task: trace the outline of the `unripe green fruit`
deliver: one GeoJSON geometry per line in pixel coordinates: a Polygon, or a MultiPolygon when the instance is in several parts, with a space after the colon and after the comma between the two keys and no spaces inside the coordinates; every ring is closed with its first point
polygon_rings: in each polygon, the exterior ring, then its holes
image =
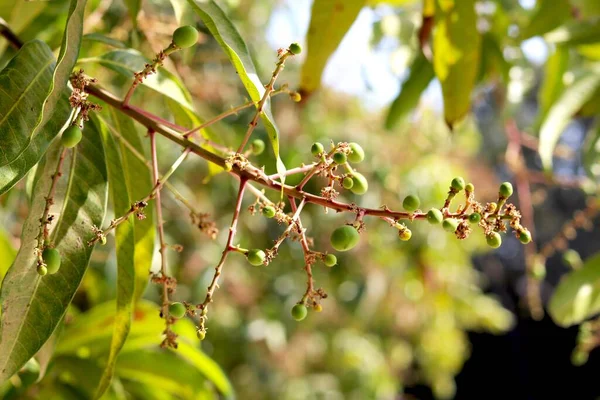
{"type": "Polygon", "coordinates": [[[571,361],[574,366],[581,366],[587,363],[590,354],[578,348],[575,348],[572,353],[571,356],[571,361]]]}
{"type": "Polygon", "coordinates": [[[445,219],[442,224],[444,230],[448,231],[449,232],[455,232],[458,226],[459,222],[459,221],[453,218],[448,218],[450,219],[445,219]]]}
{"type": "Polygon", "coordinates": [[[268,218],[272,218],[275,216],[276,212],[275,208],[272,206],[267,206],[262,209],[262,211],[263,215],[268,218]]]}
{"type": "Polygon", "coordinates": [[[544,262],[540,261],[541,260],[536,260],[533,265],[531,270],[529,271],[529,275],[535,279],[539,280],[543,280],[545,278],[546,274],[546,268],[544,262]]]}
{"type": "Polygon", "coordinates": [[[352,226],[345,225],[334,230],[331,235],[330,240],[333,248],[338,251],[347,251],[351,249],[357,245],[359,240],[359,234],[357,230],[352,226]]]}
{"type": "Polygon", "coordinates": [[[198,31],[193,27],[188,25],[184,26],[178,28],[174,31],[172,40],[175,45],[181,48],[187,48],[192,46],[196,44],[199,36],[198,31]]]}
{"type": "Polygon", "coordinates": [[[351,150],[351,152],[348,156],[348,160],[353,163],[359,163],[363,161],[365,156],[364,151],[360,145],[356,143],[353,142],[348,144],[351,150]]]}
{"type": "Polygon", "coordinates": [[[368,188],[368,182],[366,178],[361,174],[357,172],[353,172],[352,174],[353,184],[352,188],[350,189],[354,194],[361,195],[367,192],[368,188]]]}
{"type": "Polygon", "coordinates": [[[254,266],[258,266],[263,265],[265,260],[266,256],[263,250],[257,249],[250,249],[246,255],[248,260],[250,264],[254,266]]]}
{"type": "Polygon", "coordinates": [[[323,259],[323,263],[328,267],[332,267],[336,265],[337,263],[337,258],[335,255],[331,254],[327,254],[323,259]]]}
{"type": "Polygon", "coordinates": [[[295,43],[290,44],[289,49],[290,52],[295,55],[300,54],[302,50],[301,46],[297,43],[293,42],[295,43]]]}
{"type": "Polygon", "coordinates": [[[72,148],[76,146],[80,142],[82,138],[82,133],[81,129],[77,126],[71,125],[64,131],[61,137],[61,143],[64,147],[68,148],[72,148]]]}
{"type": "Polygon", "coordinates": [[[573,268],[577,268],[581,267],[583,262],[580,255],[576,250],[570,249],[563,253],[563,261],[569,266],[573,268]]]}
{"type": "Polygon", "coordinates": [[[317,304],[314,306],[314,310],[317,312],[322,312],[323,308],[321,304],[317,304]]]}
{"type": "Polygon", "coordinates": [[[404,198],[403,203],[403,208],[407,211],[412,212],[419,208],[420,202],[420,201],[418,197],[414,195],[409,195],[404,198]]]}
{"type": "Polygon", "coordinates": [[[343,153],[337,152],[339,153],[334,153],[333,157],[333,161],[337,164],[343,164],[347,161],[347,157],[345,153],[343,153]]]}
{"type": "Polygon", "coordinates": [[[473,212],[473,213],[469,215],[469,221],[472,223],[476,224],[480,222],[481,218],[481,214],[480,214],[477,212],[473,212]]]}
{"type": "Polygon", "coordinates": [[[301,304],[297,304],[292,308],[291,313],[292,317],[297,321],[301,321],[306,318],[307,314],[307,309],[305,305],[301,304]]]}
{"type": "Polygon", "coordinates": [[[412,237],[412,233],[409,228],[404,228],[400,230],[399,231],[399,236],[400,240],[404,241],[408,241],[412,237]]]}
{"type": "Polygon", "coordinates": [[[198,329],[197,332],[197,338],[201,341],[205,339],[206,335],[206,331],[202,329],[198,329]]]}
{"type": "Polygon", "coordinates": [[[41,265],[41,264],[37,266],[37,273],[41,276],[45,276],[47,273],[47,267],[45,265],[41,265]]]}
{"type": "Polygon", "coordinates": [[[264,141],[260,139],[255,139],[251,144],[251,148],[252,154],[257,155],[259,155],[263,153],[265,149],[265,145],[264,141]]]}
{"type": "Polygon", "coordinates": [[[300,102],[302,100],[302,96],[297,92],[294,92],[290,93],[290,98],[295,102],[300,102]]]}
{"type": "Polygon", "coordinates": [[[506,198],[510,197],[513,193],[513,188],[511,183],[509,182],[505,182],[500,185],[499,192],[500,197],[505,198],[506,198]]]}
{"type": "Polygon", "coordinates": [[[532,239],[531,233],[526,229],[524,229],[519,235],[519,239],[521,243],[526,244],[530,243],[532,239]]]}
{"type": "Polygon", "coordinates": [[[42,252],[42,257],[47,268],[47,273],[51,274],[55,274],[59,270],[61,263],[61,256],[58,250],[51,248],[47,248],[42,252]]]}
{"type": "Polygon", "coordinates": [[[474,185],[472,183],[468,183],[465,187],[465,191],[470,192],[474,192],[474,185]]]}
{"type": "Polygon", "coordinates": [[[463,190],[465,187],[465,182],[463,178],[461,177],[456,177],[452,180],[451,185],[452,189],[459,191],[463,190]]]}
{"type": "Polygon", "coordinates": [[[496,232],[491,232],[490,234],[486,236],[486,241],[489,246],[493,248],[497,248],[501,246],[502,240],[500,234],[496,232]]]}
{"type": "Polygon", "coordinates": [[[311,149],[311,153],[315,156],[317,156],[323,153],[324,151],[324,147],[321,143],[317,142],[316,142],[312,144],[311,149]]]}
{"type": "Polygon", "coordinates": [[[430,224],[438,224],[442,223],[443,219],[443,215],[441,211],[438,209],[432,208],[427,214],[427,219],[430,224]]]}
{"type": "Polygon", "coordinates": [[[185,305],[179,302],[174,302],[169,305],[169,315],[173,317],[179,319],[184,317],[186,313],[186,309],[185,305]]]}
{"type": "Polygon", "coordinates": [[[350,189],[354,186],[354,182],[352,178],[350,177],[345,177],[342,182],[342,186],[346,189],[350,189]]]}

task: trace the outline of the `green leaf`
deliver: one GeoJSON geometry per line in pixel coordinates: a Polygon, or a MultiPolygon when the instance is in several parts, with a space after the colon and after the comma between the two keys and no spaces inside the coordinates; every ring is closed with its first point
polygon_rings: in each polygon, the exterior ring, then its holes
{"type": "Polygon", "coordinates": [[[483,34],[482,38],[481,47],[482,47],[480,64],[477,82],[487,79],[500,77],[505,84],[509,82],[509,75],[510,65],[504,57],[502,48],[498,38],[490,32],[483,34]]]}
{"type": "Polygon", "coordinates": [[[546,170],[550,170],[552,165],[552,158],[554,150],[560,136],[572,118],[591,97],[600,86],[600,74],[596,71],[586,71],[570,86],[566,88],[558,99],[549,110],[540,130],[538,151],[543,165],[546,170]]]}
{"type": "Polygon", "coordinates": [[[586,44],[578,46],[577,47],[577,52],[586,57],[592,60],[596,61],[600,61],[600,43],[595,43],[597,44],[586,44]]]}
{"type": "Polygon", "coordinates": [[[86,1],[71,0],[58,61],[55,65],[51,50],[44,43],[37,41],[26,43],[23,47],[0,74],[0,90],[7,95],[0,97],[0,132],[12,132],[0,137],[0,194],[4,193],[17,183],[41,158],[50,143],[65,123],[70,112],[67,93],[67,82],[79,53],[82,32],[83,14],[86,1]]]}
{"type": "Polygon", "coordinates": [[[403,84],[399,94],[392,104],[388,113],[385,124],[387,130],[391,130],[401,122],[418,104],[421,94],[427,87],[434,77],[434,73],[432,65],[423,54],[421,51],[416,56],[410,68],[410,74],[403,84]]]}
{"type": "Polygon", "coordinates": [[[310,23],[306,39],[306,57],[302,67],[300,88],[303,95],[307,95],[319,88],[323,72],[328,60],[337,48],[357,17],[360,11],[366,4],[367,0],[315,0],[312,7],[310,23]]]}
{"type": "Polygon", "coordinates": [[[578,116],[585,117],[594,117],[600,115],[600,88],[598,88],[583,105],[577,113],[578,116]]]}
{"type": "MultiPolygon", "coordinates": [[[[115,231],[116,252],[118,273],[117,280],[117,291],[116,312],[113,327],[113,334],[107,362],[101,379],[94,397],[99,399],[108,388],[111,382],[117,357],[125,341],[130,330],[134,299],[135,283],[134,248],[135,244],[134,233],[134,218],[132,214],[126,222],[119,225],[115,231]]],[[[123,165],[118,147],[107,128],[100,120],[94,117],[91,121],[102,136],[108,173],[109,186],[115,217],[123,215],[130,209],[132,202],[130,198],[123,165]]]]}
{"type": "Polygon", "coordinates": [[[589,44],[600,42],[600,23],[593,21],[577,21],[573,20],[547,33],[544,37],[547,42],[557,44],[568,44],[572,45],[589,44]]]}
{"type": "Polygon", "coordinates": [[[585,261],[582,267],[565,275],[561,280],[550,300],[549,305],[549,312],[554,322],[561,326],[566,327],[579,323],[592,316],[600,311],[600,252],[585,261]]]}
{"type": "Polygon", "coordinates": [[[540,122],[544,120],[548,113],[551,107],[556,101],[564,89],[563,77],[568,67],[569,55],[569,50],[563,46],[557,46],[553,54],[547,60],[544,70],[544,75],[542,85],[538,93],[538,101],[540,109],[538,113],[538,117],[540,122]]]}
{"type": "Polygon", "coordinates": [[[62,206],[51,240],[62,256],[61,268],[57,274],[40,277],[36,271],[36,258],[35,251],[40,219],[61,148],[59,142],[55,143],[39,168],[29,214],[23,225],[20,248],[16,258],[4,279],[0,291],[0,300],[2,307],[0,322],[0,381],[7,379],[41,348],[51,335],[64,315],[86,270],[92,250],[86,243],[91,237],[91,227],[101,225],[105,213],[107,196],[107,179],[100,136],[91,123],[87,125],[81,143],[70,152],[70,169],[62,176],[67,182],[62,206]]]}
{"type": "Polygon", "coordinates": [[[0,229],[0,280],[2,279],[7,271],[14,260],[16,256],[17,252],[14,248],[12,243],[10,242],[9,237],[7,233],[4,229],[0,229]]]}
{"type": "Polygon", "coordinates": [[[141,8],[141,4],[142,0],[124,0],[124,2],[128,9],[134,28],[137,28],[137,17],[141,8]]]}
{"type": "MultiPolygon", "coordinates": [[[[111,116],[112,126],[127,143],[120,142],[123,165],[128,193],[131,201],[139,201],[152,191],[153,185],[151,174],[146,164],[133,154],[128,147],[135,149],[139,154],[145,157],[145,151],[133,121],[110,106],[109,111],[111,116]]],[[[142,220],[135,220],[134,224],[135,252],[135,292],[134,297],[137,302],[143,294],[149,279],[149,272],[154,254],[154,240],[155,236],[154,217],[154,207],[147,207],[144,211],[146,218],[142,220]]]]}
{"type": "Polygon", "coordinates": [[[600,16],[600,3],[596,0],[569,0],[572,6],[577,9],[577,14],[585,18],[592,18],[600,16]]]}
{"type": "Polygon", "coordinates": [[[583,164],[587,174],[592,179],[597,180],[600,175],[596,169],[599,168],[596,166],[600,165],[600,124],[596,124],[596,126],[592,130],[587,133],[587,135],[583,150],[583,164]]]}
{"type": "MultiPolygon", "coordinates": [[[[97,57],[80,59],[78,63],[97,63],[116,72],[125,77],[133,78],[133,74],[143,69],[146,63],[152,62],[137,51],[132,49],[125,50],[114,50],[97,57]]],[[[190,94],[182,83],[174,74],[163,68],[158,68],[157,73],[149,75],[142,83],[142,84],[174,100],[188,108],[193,110],[192,102],[190,94]]]]}
{"type": "Polygon", "coordinates": [[[571,15],[571,11],[570,6],[567,1],[549,1],[545,0],[536,2],[537,5],[531,17],[521,29],[522,35],[522,39],[526,39],[546,33],[560,25],[569,19],[571,15]]]}
{"type": "MultiPolygon", "coordinates": [[[[199,16],[228,56],[252,100],[258,102],[263,96],[265,89],[258,76],[247,46],[236,29],[220,7],[212,0],[203,0],[199,1],[189,0],[187,1],[199,16]]],[[[269,99],[265,104],[261,116],[272,145],[276,161],[277,172],[283,176],[286,170],[285,166],[279,156],[280,151],[279,144],[279,132],[274,120],[271,110],[269,99]]]]}
{"type": "Polygon", "coordinates": [[[93,42],[97,42],[102,43],[116,48],[123,49],[127,47],[123,42],[98,33],[89,33],[84,35],[82,39],[84,41],[93,42]]]}
{"type": "Polygon", "coordinates": [[[447,0],[438,0],[435,17],[435,28],[433,36],[433,64],[436,75],[441,84],[444,102],[444,113],[446,122],[451,129],[455,123],[462,119],[470,111],[471,93],[475,84],[479,65],[481,48],[480,43],[481,37],[477,29],[477,17],[474,6],[475,0],[463,0],[459,1],[447,0]]]}

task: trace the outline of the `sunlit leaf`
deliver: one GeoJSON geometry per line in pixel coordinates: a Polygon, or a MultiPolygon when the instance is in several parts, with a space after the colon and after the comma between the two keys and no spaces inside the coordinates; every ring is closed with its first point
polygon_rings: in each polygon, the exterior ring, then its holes
{"type": "Polygon", "coordinates": [[[62,146],[57,142],[52,147],[39,168],[30,211],[22,230],[20,249],[2,284],[0,295],[2,309],[0,339],[0,381],[7,379],[38,351],[51,335],[64,315],[87,268],[92,249],[86,242],[92,237],[92,225],[101,226],[106,207],[107,193],[107,177],[101,139],[93,124],[87,124],[80,144],[69,152],[69,159],[65,166],[69,171],[62,176],[68,182],[61,211],[55,220],[56,225],[52,234],[51,241],[61,254],[62,259],[61,268],[56,274],[40,277],[36,271],[36,258],[35,251],[39,229],[39,220],[45,206],[45,202],[62,146]]]}
{"type": "Polygon", "coordinates": [[[14,260],[17,252],[13,245],[10,241],[6,231],[0,228],[0,280],[3,278],[6,272],[14,260]]]}
{"type": "Polygon", "coordinates": [[[584,73],[571,85],[566,88],[558,99],[549,110],[540,130],[539,141],[539,152],[542,163],[545,169],[549,170],[552,165],[552,158],[555,146],[558,142],[559,138],[571,119],[591,97],[600,86],[600,74],[596,71],[592,70],[584,73]]]}
{"type": "MultiPolygon", "coordinates": [[[[112,378],[117,357],[126,339],[130,329],[133,310],[135,283],[134,248],[135,244],[134,233],[134,217],[130,216],[127,221],[119,225],[115,231],[115,242],[118,274],[117,279],[117,289],[116,312],[114,318],[112,339],[107,362],[101,379],[94,397],[99,399],[108,388],[112,378]]],[[[121,155],[118,147],[107,128],[99,119],[95,118],[92,121],[102,136],[105,153],[110,193],[116,218],[124,214],[130,209],[132,202],[130,198],[121,155]]]]}
{"type": "Polygon", "coordinates": [[[567,1],[550,1],[544,0],[536,2],[536,7],[531,17],[522,28],[522,38],[526,39],[546,33],[560,25],[569,19],[571,14],[570,6],[567,1]]]}
{"type": "MultiPolygon", "coordinates": [[[[116,72],[125,77],[133,79],[134,73],[143,69],[146,63],[151,62],[138,51],[131,49],[125,50],[114,50],[97,57],[86,58],[78,60],[80,64],[91,63],[97,63],[116,72]]],[[[158,68],[157,73],[149,75],[141,84],[144,85],[164,95],[169,97],[190,109],[193,109],[190,93],[176,76],[164,68],[158,68]]]]}
{"type": "Polygon", "coordinates": [[[547,61],[544,70],[544,75],[541,88],[538,93],[538,100],[540,109],[538,115],[539,122],[543,121],[551,107],[558,98],[564,89],[564,82],[563,77],[568,67],[569,53],[568,49],[559,45],[547,61]]]}
{"type": "MultiPolygon", "coordinates": [[[[123,139],[119,142],[122,154],[124,171],[129,197],[132,202],[141,200],[153,189],[152,177],[146,164],[132,153],[131,148],[145,158],[145,151],[133,121],[111,107],[109,111],[112,122],[111,128],[115,129],[123,139]]],[[[141,220],[137,219],[134,222],[135,254],[135,291],[134,298],[137,300],[141,298],[147,285],[154,252],[155,229],[154,224],[154,207],[146,207],[144,213],[146,218],[141,220]]]]}
{"type": "Polygon", "coordinates": [[[306,38],[306,57],[302,68],[300,88],[303,94],[310,94],[320,86],[323,72],[328,60],[336,49],[356,19],[360,11],[366,4],[367,0],[314,0],[312,8],[311,19],[306,38]]]}
{"type": "Polygon", "coordinates": [[[600,254],[596,254],[587,260],[582,267],[565,275],[557,287],[549,302],[549,312],[553,320],[559,325],[565,327],[577,324],[592,316],[600,311],[600,254]]]}
{"type": "Polygon", "coordinates": [[[386,128],[390,130],[394,128],[399,123],[417,106],[422,92],[426,89],[429,84],[434,77],[434,72],[431,64],[420,51],[415,58],[410,68],[410,73],[408,77],[402,85],[401,90],[399,94],[392,104],[388,113],[385,124],[386,128]]]}
{"type": "MultiPolygon", "coordinates": [[[[199,16],[228,56],[237,72],[249,95],[253,101],[259,101],[263,96],[265,89],[258,76],[247,46],[236,29],[220,7],[212,0],[202,0],[200,1],[188,0],[188,2],[199,16]]],[[[274,153],[276,157],[276,165],[278,173],[283,174],[286,169],[279,156],[280,151],[279,140],[279,132],[274,120],[271,110],[269,99],[265,104],[261,117],[271,142],[274,153]]]]}
{"type": "Polygon", "coordinates": [[[545,40],[550,43],[559,44],[568,44],[572,45],[585,44],[591,44],[600,42],[600,25],[598,22],[588,21],[569,21],[568,23],[553,30],[544,35],[545,40]]]}
{"type": "Polygon", "coordinates": [[[438,7],[436,7],[435,24],[433,39],[433,64],[435,73],[442,86],[444,102],[444,114],[447,125],[451,128],[470,111],[471,93],[474,87],[479,66],[480,52],[481,48],[480,43],[481,37],[477,29],[477,19],[474,0],[448,1],[438,1],[438,7]]]}

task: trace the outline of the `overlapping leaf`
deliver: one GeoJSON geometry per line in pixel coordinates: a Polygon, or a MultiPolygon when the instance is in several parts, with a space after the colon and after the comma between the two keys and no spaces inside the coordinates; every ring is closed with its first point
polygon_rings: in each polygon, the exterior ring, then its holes
{"type": "Polygon", "coordinates": [[[62,264],[58,273],[41,277],[36,273],[36,258],[34,250],[37,244],[36,238],[39,231],[39,221],[45,205],[45,201],[61,149],[58,141],[51,149],[38,169],[30,212],[24,223],[21,239],[21,246],[15,260],[4,279],[0,293],[2,312],[0,320],[0,381],[7,379],[38,351],[51,335],[65,313],[86,270],[92,250],[86,243],[92,236],[92,225],[100,226],[105,214],[107,195],[107,176],[101,139],[93,124],[87,124],[81,143],[69,153],[68,172],[62,176],[68,183],[64,197],[62,209],[55,220],[56,225],[51,240],[62,256],[62,264]]]}

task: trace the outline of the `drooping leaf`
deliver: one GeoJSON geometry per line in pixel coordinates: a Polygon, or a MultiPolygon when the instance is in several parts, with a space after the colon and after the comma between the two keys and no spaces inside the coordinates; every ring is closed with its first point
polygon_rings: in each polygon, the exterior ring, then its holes
{"type": "Polygon", "coordinates": [[[312,5],[311,18],[306,39],[306,57],[302,68],[300,88],[303,94],[309,94],[318,89],[321,83],[321,78],[327,62],[339,45],[349,29],[356,19],[360,11],[366,4],[367,0],[315,0],[312,5]]]}
{"type": "Polygon", "coordinates": [[[482,35],[481,48],[481,57],[479,71],[477,81],[478,82],[488,78],[499,78],[506,84],[509,80],[509,75],[510,65],[505,59],[501,45],[498,38],[489,32],[482,35]]]}
{"type": "Polygon", "coordinates": [[[569,19],[571,14],[570,6],[567,1],[550,1],[544,0],[536,2],[536,7],[531,17],[522,28],[522,39],[526,39],[546,33],[560,25],[569,19]]]}
{"type": "Polygon", "coordinates": [[[592,130],[588,132],[584,146],[583,155],[583,164],[585,169],[587,173],[590,178],[596,180],[600,177],[600,173],[598,173],[597,169],[600,164],[600,125],[596,124],[596,125],[592,130]]]}
{"type": "Polygon", "coordinates": [[[36,271],[36,238],[39,231],[39,221],[45,205],[45,201],[62,146],[56,142],[39,168],[29,214],[24,223],[21,239],[21,246],[15,260],[4,279],[0,293],[2,312],[0,320],[0,381],[8,378],[40,349],[53,332],[64,314],[87,268],[92,249],[86,242],[92,237],[91,229],[93,225],[101,226],[106,207],[107,193],[107,176],[100,136],[92,124],[88,124],[84,131],[83,139],[77,147],[70,151],[69,170],[63,177],[68,182],[60,214],[55,218],[56,224],[51,240],[62,256],[61,268],[57,274],[40,277],[36,271]]]}
{"type": "MultiPolygon", "coordinates": [[[[78,63],[97,63],[116,72],[125,77],[133,78],[133,74],[143,69],[146,63],[151,62],[137,51],[132,49],[114,50],[97,57],[80,59],[78,63]]],[[[169,97],[188,108],[193,110],[190,93],[176,76],[167,70],[159,67],[157,73],[149,75],[141,84],[144,85],[164,95],[169,97]]]]}
{"type": "Polygon", "coordinates": [[[560,44],[578,45],[583,44],[591,44],[600,42],[600,24],[596,21],[580,21],[572,20],[544,35],[544,39],[549,43],[560,44]]]}
{"type": "Polygon", "coordinates": [[[137,17],[141,8],[141,4],[142,0],[124,0],[124,2],[128,9],[134,28],[138,27],[137,26],[137,17]]]}
{"type": "Polygon", "coordinates": [[[450,128],[467,114],[470,108],[471,93],[474,87],[479,65],[481,47],[480,43],[481,37],[477,29],[477,16],[475,12],[475,0],[445,1],[438,0],[435,17],[435,27],[433,39],[433,64],[435,73],[442,86],[444,102],[444,113],[446,122],[450,128]]]}
{"type": "Polygon", "coordinates": [[[594,117],[600,115],[600,88],[598,88],[583,105],[577,113],[578,116],[585,117],[594,117]]]}
{"type": "Polygon", "coordinates": [[[600,74],[594,70],[584,72],[571,86],[566,88],[558,99],[549,110],[540,130],[539,141],[539,152],[543,166],[547,170],[551,169],[553,152],[561,134],[568,124],[571,119],[591,97],[600,86],[600,74]]]}
{"type": "MultiPolygon", "coordinates": [[[[139,201],[152,191],[153,184],[150,172],[147,166],[129,150],[128,145],[144,157],[145,151],[133,121],[111,107],[109,111],[111,116],[112,126],[128,144],[120,143],[124,171],[129,197],[131,202],[139,201]]],[[[146,218],[142,220],[135,220],[134,225],[135,251],[135,292],[134,297],[136,301],[140,299],[147,285],[153,257],[155,232],[154,221],[154,207],[146,207],[144,211],[146,218]]]]}
{"type": "Polygon", "coordinates": [[[0,194],[8,190],[22,178],[40,159],[45,152],[49,144],[66,122],[70,111],[67,96],[67,81],[78,56],[81,40],[84,8],[87,0],[82,1],[72,0],[67,15],[67,19],[57,63],[48,47],[40,41],[27,42],[14,58],[0,74],[0,88],[6,95],[0,96],[0,132],[12,133],[0,136],[0,194]]]}
{"type": "Polygon", "coordinates": [[[386,129],[391,130],[409,114],[418,104],[421,94],[427,87],[434,77],[434,73],[432,65],[420,51],[415,58],[410,68],[410,73],[408,77],[402,85],[401,91],[390,107],[385,123],[386,129]]]}
{"type": "Polygon", "coordinates": [[[565,275],[560,282],[550,300],[549,305],[549,312],[554,322],[561,326],[566,327],[579,323],[599,312],[600,312],[600,254],[596,254],[585,261],[584,265],[580,268],[565,275]]]}
{"type": "Polygon", "coordinates": [[[538,93],[538,99],[539,107],[538,118],[540,122],[544,120],[551,107],[558,98],[564,89],[564,85],[563,76],[568,68],[569,53],[568,49],[563,46],[557,46],[555,51],[548,59],[545,66],[542,85],[538,93]]]}
{"type": "MultiPolygon", "coordinates": [[[[134,299],[135,283],[134,248],[135,244],[134,233],[134,219],[132,215],[123,223],[118,226],[115,231],[115,236],[117,264],[117,290],[116,311],[113,326],[113,334],[108,359],[101,380],[93,398],[100,398],[108,388],[112,379],[117,358],[130,330],[134,299]]],[[[119,217],[124,214],[130,209],[132,202],[130,198],[122,160],[118,146],[100,119],[94,118],[91,121],[102,136],[108,174],[109,186],[115,217],[119,217]]]]}
{"type": "Polygon", "coordinates": [[[191,7],[187,0],[169,0],[172,6],[175,14],[175,17],[179,26],[188,25],[193,25],[195,22],[194,12],[191,7]]]}
{"type": "MultiPolygon", "coordinates": [[[[188,2],[207,27],[228,56],[246,89],[250,97],[254,101],[259,101],[263,96],[265,89],[258,76],[247,46],[236,29],[220,7],[212,0],[199,0],[201,1],[188,0],[188,2]]],[[[276,160],[277,172],[283,176],[286,170],[285,166],[279,156],[280,151],[279,144],[279,132],[272,114],[270,106],[270,99],[265,103],[261,117],[264,125],[270,139],[276,160]]]]}

